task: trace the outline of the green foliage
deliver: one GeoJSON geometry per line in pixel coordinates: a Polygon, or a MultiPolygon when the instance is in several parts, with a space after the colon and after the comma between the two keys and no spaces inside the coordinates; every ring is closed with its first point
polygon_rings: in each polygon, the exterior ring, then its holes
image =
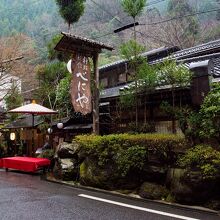
{"type": "MultiPolygon", "coordinates": [[[[9,110],[13,109],[22,105],[23,101],[23,97],[17,86],[13,83],[9,92],[6,96],[5,99],[6,105],[6,109],[9,110]]],[[[18,116],[18,114],[10,114],[9,119],[9,121],[14,121],[18,116]]]]}
{"type": "Polygon", "coordinates": [[[166,101],[162,101],[160,105],[160,109],[170,116],[173,116],[175,113],[175,111],[170,104],[166,101]]]}
{"type": "Polygon", "coordinates": [[[118,171],[118,175],[122,177],[126,176],[130,170],[141,171],[143,167],[143,164],[147,162],[148,149],[158,154],[161,159],[167,159],[168,152],[172,149],[177,148],[185,148],[186,145],[185,140],[183,137],[175,135],[155,134],[118,134],[116,135],[106,135],[102,136],[88,135],[84,135],[76,136],[75,140],[79,145],[81,154],[87,157],[94,158],[97,162],[98,166],[104,167],[107,166],[110,161],[115,163],[118,171]]]}
{"type": "Polygon", "coordinates": [[[121,55],[126,59],[129,61],[129,65],[132,72],[133,70],[133,74],[131,74],[132,77],[134,81],[134,85],[128,89],[121,92],[120,99],[122,106],[127,107],[131,107],[134,105],[135,105],[136,111],[135,110],[136,118],[136,126],[138,126],[138,110],[137,112],[138,106],[138,77],[137,70],[138,66],[142,64],[144,62],[144,58],[139,54],[144,51],[144,47],[136,42],[136,38],[135,40],[130,40],[127,42],[121,45],[120,50],[121,55]]]}
{"type": "Polygon", "coordinates": [[[126,176],[132,168],[132,170],[142,170],[143,167],[147,159],[147,150],[145,147],[141,147],[137,145],[138,146],[132,146],[127,149],[120,149],[115,158],[116,159],[116,163],[118,167],[118,169],[122,176],[126,176]]]}
{"type": "Polygon", "coordinates": [[[131,67],[133,67],[139,63],[139,64],[143,62],[143,57],[140,56],[141,53],[145,51],[145,47],[139,44],[134,40],[129,40],[128,42],[124,43],[120,46],[120,53],[125,59],[129,61],[129,65],[130,63],[131,67]]]}
{"type": "Polygon", "coordinates": [[[167,198],[169,194],[169,191],[164,186],[149,182],[144,182],[141,187],[139,191],[139,195],[144,198],[148,199],[159,200],[165,200],[165,198],[167,198]]]}
{"type": "Polygon", "coordinates": [[[121,0],[121,4],[125,12],[131,16],[131,17],[135,18],[135,17],[140,15],[143,12],[144,8],[146,5],[147,0],[121,0]]]}
{"type": "Polygon", "coordinates": [[[192,169],[198,169],[202,172],[203,178],[215,178],[220,175],[220,152],[214,149],[210,146],[202,145],[198,145],[186,151],[186,154],[180,158],[178,162],[180,166],[189,170],[192,169]]]}
{"type": "Polygon", "coordinates": [[[52,159],[54,156],[54,151],[52,149],[49,149],[42,151],[42,153],[38,155],[39,158],[43,158],[52,159]]]}
{"type": "Polygon", "coordinates": [[[47,46],[48,52],[48,56],[49,60],[53,60],[57,59],[62,62],[62,61],[67,62],[71,57],[71,55],[62,51],[63,52],[58,51],[54,49],[58,42],[61,40],[62,36],[61,34],[58,34],[54,36],[53,37],[50,42],[49,42],[47,46]]]}
{"type": "Polygon", "coordinates": [[[58,32],[58,27],[61,23],[61,19],[58,14],[56,5],[54,1],[43,0],[39,1],[33,0],[21,0],[17,1],[11,0],[2,0],[0,3],[0,12],[1,16],[0,27],[1,31],[0,36],[4,37],[11,36],[17,34],[22,33],[32,38],[35,43],[35,48],[38,53],[34,60],[31,62],[38,63],[45,62],[47,50],[46,52],[46,45],[48,41],[54,34],[58,32]]]}
{"type": "Polygon", "coordinates": [[[69,0],[56,0],[56,2],[59,7],[59,12],[60,14],[68,24],[70,27],[70,23],[71,24],[78,21],[82,14],[83,14],[85,6],[84,7],[85,0],[73,0],[75,1],[69,0]]]}
{"type": "Polygon", "coordinates": [[[160,76],[159,81],[160,79],[160,84],[165,85],[169,85],[173,87],[171,88],[177,87],[181,87],[183,88],[189,86],[192,78],[192,74],[190,70],[185,66],[182,64],[177,65],[176,61],[174,60],[169,59],[165,59],[161,64],[159,67],[160,69],[160,76]]]}
{"type": "Polygon", "coordinates": [[[62,62],[55,62],[46,65],[42,65],[37,67],[37,77],[39,81],[40,86],[38,90],[37,91],[36,95],[38,99],[43,101],[44,105],[51,107],[49,108],[54,108],[56,104],[57,100],[57,95],[56,90],[60,80],[67,76],[69,74],[66,68],[66,64],[62,62]]]}
{"type": "Polygon", "coordinates": [[[120,105],[125,108],[129,108],[133,106],[135,102],[135,95],[133,89],[134,88],[130,88],[122,91],[120,91],[120,105]]]}
{"type": "Polygon", "coordinates": [[[130,107],[134,106],[135,102],[137,104],[135,100],[137,99],[137,93],[142,92],[148,93],[153,90],[154,90],[158,83],[157,66],[149,65],[146,60],[141,54],[144,50],[145,48],[133,40],[131,40],[121,45],[120,50],[120,52],[124,58],[128,60],[131,71],[135,71],[132,75],[132,77],[135,81],[135,83],[127,88],[120,92],[120,102],[123,107],[130,107]]]}
{"type": "Polygon", "coordinates": [[[199,137],[199,135],[201,124],[201,119],[202,121],[201,114],[200,114],[188,106],[181,107],[177,107],[173,108],[168,102],[162,102],[160,106],[161,110],[165,112],[168,116],[174,116],[174,118],[178,120],[180,128],[186,137],[187,138],[192,141],[197,137],[199,137]]]}
{"type": "Polygon", "coordinates": [[[64,117],[69,116],[72,112],[73,114],[73,109],[71,101],[71,96],[69,90],[70,92],[70,86],[72,77],[71,74],[68,74],[66,77],[61,80],[60,81],[58,85],[56,90],[57,98],[57,108],[59,111],[59,115],[60,117],[64,117]]]}
{"type": "Polygon", "coordinates": [[[138,87],[139,87],[139,90],[143,89],[149,91],[147,92],[154,90],[157,85],[158,87],[158,67],[155,63],[155,65],[149,65],[145,60],[138,68],[138,77],[141,83],[140,84],[138,87]]]}
{"type": "MultiPolygon", "coordinates": [[[[161,85],[170,86],[170,88],[172,95],[172,111],[170,111],[170,114],[173,118],[174,120],[175,114],[175,89],[179,88],[183,88],[189,86],[191,81],[192,75],[191,71],[185,66],[181,64],[177,65],[175,60],[167,59],[165,59],[160,65],[159,70],[160,68],[159,80],[159,84],[161,85]]],[[[175,130],[174,125],[172,128],[174,133],[175,133],[175,130]]],[[[181,102],[180,104],[180,110],[181,108],[181,102]]]]}
{"type": "Polygon", "coordinates": [[[209,93],[205,98],[200,110],[201,120],[201,125],[200,136],[203,137],[210,138],[214,137],[218,139],[219,142],[220,140],[220,86],[217,82],[215,85],[214,83],[212,89],[209,93]]]}

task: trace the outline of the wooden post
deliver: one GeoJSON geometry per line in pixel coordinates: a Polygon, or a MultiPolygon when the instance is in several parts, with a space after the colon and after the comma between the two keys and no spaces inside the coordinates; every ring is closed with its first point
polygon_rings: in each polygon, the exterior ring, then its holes
{"type": "Polygon", "coordinates": [[[99,75],[98,62],[98,58],[99,54],[97,53],[93,56],[94,72],[94,83],[93,100],[93,133],[97,135],[99,135],[99,75]]]}

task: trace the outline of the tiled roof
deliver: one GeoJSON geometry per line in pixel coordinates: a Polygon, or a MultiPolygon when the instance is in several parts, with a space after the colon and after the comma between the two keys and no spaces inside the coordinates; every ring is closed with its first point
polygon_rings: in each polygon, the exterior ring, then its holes
{"type": "Polygon", "coordinates": [[[69,52],[73,52],[74,50],[74,48],[81,48],[82,51],[86,50],[88,53],[88,49],[89,50],[93,51],[93,49],[100,50],[102,49],[113,50],[113,47],[109,45],[93,40],[83,37],[78,36],[73,34],[62,32],[63,37],[61,39],[57,44],[54,49],[60,51],[69,52]]]}
{"type": "Polygon", "coordinates": [[[217,77],[220,77],[220,57],[218,58],[216,58],[212,59],[214,66],[214,70],[213,75],[217,77]]]}
{"type": "MultiPolygon", "coordinates": [[[[161,47],[156,49],[154,49],[143,53],[140,55],[144,57],[148,58],[147,57],[155,54],[155,55],[159,53],[164,52],[171,50],[175,50],[176,52],[177,48],[178,47],[169,47],[171,48],[165,47],[161,47]]],[[[128,62],[128,60],[122,59],[117,61],[116,61],[112,63],[99,67],[100,72],[101,71],[107,69],[107,68],[115,66],[128,62]]]]}
{"type": "Polygon", "coordinates": [[[220,53],[220,40],[216,40],[207,43],[195,46],[190,48],[184,49],[180,51],[175,52],[171,57],[174,57],[176,59],[181,59],[194,56],[197,56],[201,54],[207,54],[213,51],[214,51],[218,50],[220,53]]]}
{"type": "MultiPolygon", "coordinates": [[[[211,65],[211,70],[212,76],[217,77],[215,78],[220,77],[220,40],[216,40],[205,44],[200,45],[190,48],[175,52],[169,57],[178,61],[176,62],[183,62],[186,67],[190,68],[191,65],[191,67],[195,67],[206,63],[207,64],[208,64],[210,60],[213,65],[211,65]]],[[[124,85],[106,89],[101,92],[100,97],[101,98],[109,98],[117,96],[119,96],[120,92],[120,90],[126,89],[127,87],[131,86],[131,83],[129,83],[124,85]]],[[[118,61],[104,66],[99,69],[102,70],[109,67],[110,66],[118,65],[122,63],[127,62],[126,60],[120,60],[118,61]]],[[[159,62],[161,62],[165,59],[163,58],[160,59],[156,59],[148,63],[153,64],[159,62]]],[[[144,56],[146,56],[155,52],[156,50],[154,50],[141,54],[144,56]]],[[[160,47],[157,51],[161,51],[164,49],[160,47]]],[[[213,79],[214,81],[218,79],[213,79]]],[[[161,87],[158,89],[162,89],[161,87]]]]}
{"type": "Polygon", "coordinates": [[[220,53],[213,53],[215,54],[211,54],[197,57],[184,60],[180,60],[181,63],[182,61],[186,64],[185,65],[189,66],[191,62],[192,63],[199,62],[207,60],[211,60],[213,64],[214,65],[209,68],[212,68],[211,72],[213,77],[220,77],[220,53]]]}
{"type": "MultiPolygon", "coordinates": [[[[186,63],[201,61],[209,59],[212,59],[214,66],[213,75],[216,77],[220,77],[220,40],[216,40],[207,43],[196,46],[178,51],[174,52],[170,57],[172,59],[176,59],[177,61],[186,63]]],[[[161,48],[156,49],[143,53],[142,56],[146,57],[150,55],[158,53],[169,49],[165,47],[161,47],[161,48]]],[[[116,66],[124,63],[128,61],[126,60],[120,60],[113,63],[108,64],[99,68],[100,71],[104,70],[110,67],[116,66]]],[[[161,62],[165,59],[163,58],[159,58],[148,62],[151,64],[161,62]]]]}
{"type": "MultiPolygon", "coordinates": [[[[30,115],[26,116],[17,120],[12,122],[1,129],[5,129],[20,128],[29,128],[33,127],[32,124],[32,117],[33,116],[30,115]]],[[[35,116],[34,119],[34,127],[39,125],[40,124],[44,122],[43,118],[40,116],[35,116]]]]}

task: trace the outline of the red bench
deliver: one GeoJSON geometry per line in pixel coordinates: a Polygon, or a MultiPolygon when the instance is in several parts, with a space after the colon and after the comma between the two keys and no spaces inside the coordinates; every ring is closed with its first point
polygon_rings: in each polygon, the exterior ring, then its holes
{"type": "Polygon", "coordinates": [[[6,170],[10,168],[10,169],[14,169],[22,171],[31,172],[35,172],[40,169],[49,167],[50,163],[50,160],[45,158],[41,158],[25,157],[19,157],[15,156],[17,157],[12,157],[2,158],[0,162],[0,166],[1,168],[5,168],[6,170]]]}

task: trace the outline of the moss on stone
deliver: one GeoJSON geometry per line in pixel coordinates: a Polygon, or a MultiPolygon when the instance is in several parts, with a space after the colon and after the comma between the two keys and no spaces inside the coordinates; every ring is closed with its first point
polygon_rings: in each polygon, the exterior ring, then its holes
{"type": "Polygon", "coordinates": [[[148,182],[144,182],[140,188],[139,193],[140,196],[144,198],[158,200],[165,200],[169,194],[169,191],[164,186],[153,183],[148,182]]]}

